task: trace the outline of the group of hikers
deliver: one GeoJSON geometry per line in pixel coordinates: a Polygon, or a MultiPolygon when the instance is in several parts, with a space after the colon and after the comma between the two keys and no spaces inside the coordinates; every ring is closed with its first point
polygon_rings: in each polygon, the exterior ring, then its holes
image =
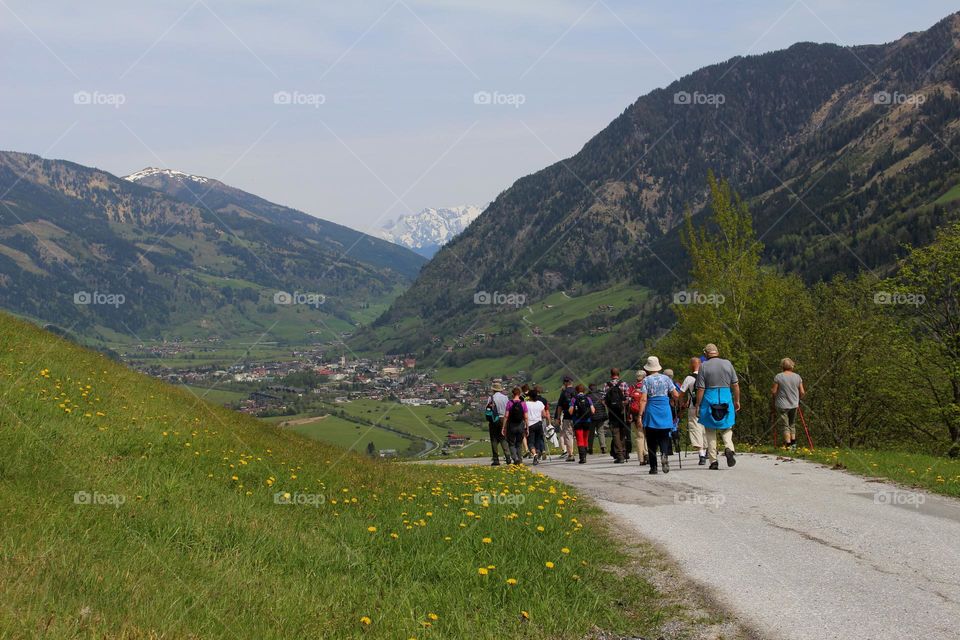
{"type": "MultiPolygon", "coordinates": [[[[741,407],[739,382],[733,363],[721,357],[716,344],[706,344],[701,356],[690,358],[690,372],[678,384],[671,369],[663,369],[657,356],[649,356],[632,385],[621,378],[619,369],[611,368],[609,380],[600,388],[595,384],[574,386],[572,378],[564,376],[562,389],[552,411],[539,384],[514,387],[508,397],[501,383],[495,382],[486,404],[485,415],[489,428],[493,466],[500,465],[501,449],[507,464],[521,465],[526,457],[536,466],[548,457],[548,443],[560,448],[567,462],[585,463],[598,439],[601,454],[608,454],[607,429],[610,433],[609,453],[616,464],[624,464],[634,452],[641,466],[649,464],[649,474],[669,473],[674,444],[679,445],[680,417],[685,415],[691,447],[698,453],[699,464],[718,471],[718,440],[722,442],[727,467],[735,467],[736,461],[732,430],[741,407]]],[[[792,359],[784,358],[770,392],[772,406],[787,447],[796,448],[796,422],[799,403],[806,393],[792,359]]]]}

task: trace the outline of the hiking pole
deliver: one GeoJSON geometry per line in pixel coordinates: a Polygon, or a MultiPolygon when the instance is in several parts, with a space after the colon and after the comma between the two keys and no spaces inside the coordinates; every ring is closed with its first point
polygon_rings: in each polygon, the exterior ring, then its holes
{"type": "Polygon", "coordinates": [[[678,461],[679,469],[682,470],[682,465],[681,448],[683,447],[682,436],[678,427],[678,444],[677,449],[678,461]]]}
{"type": "Polygon", "coordinates": [[[770,415],[770,419],[772,427],[774,448],[778,447],[777,427],[777,423],[776,425],[775,418],[773,408],[771,408],[770,415]]]}
{"type": "Polygon", "coordinates": [[[812,442],[802,409],[798,405],[798,411],[808,442],[811,451],[814,450],[814,446],[812,442]]]}

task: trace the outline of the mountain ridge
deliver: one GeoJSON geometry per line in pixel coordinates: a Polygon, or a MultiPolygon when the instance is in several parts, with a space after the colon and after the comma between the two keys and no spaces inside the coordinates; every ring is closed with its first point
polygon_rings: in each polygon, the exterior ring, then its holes
{"type": "Polygon", "coordinates": [[[440,247],[449,242],[471,224],[482,212],[485,207],[470,205],[434,208],[429,206],[417,212],[403,215],[387,222],[378,230],[379,237],[413,250],[428,258],[432,257],[440,247]]]}
{"type": "Polygon", "coordinates": [[[392,338],[396,348],[411,348],[432,336],[454,337],[496,310],[472,302],[476,291],[513,291],[535,300],[558,289],[601,288],[624,278],[664,292],[682,286],[686,266],[678,232],[687,211],[699,219],[706,201],[707,170],[730,180],[754,208],[758,231],[767,246],[766,259],[815,280],[863,268],[880,269],[901,254],[900,242],[927,242],[943,212],[927,206],[960,177],[960,161],[949,149],[958,132],[960,14],[952,14],[927,30],[881,45],[796,44],[781,51],[735,58],[705,67],[638,98],[573,156],[513,182],[466,231],[440,250],[414,283],[377,322],[378,327],[403,326],[392,338]],[[510,245],[496,240],[508,226],[525,241],[510,245]],[[419,323],[402,322],[414,316],[419,323]]]}
{"type": "Polygon", "coordinates": [[[260,341],[267,335],[282,343],[309,343],[308,332],[322,332],[332,338],[374,318],[376,311],[408,285],[425,260],[407,249],[266,200],[209,178],[201,184],[183,172],[156,171],[132,181],[66,160],[53,160],[19,152],[0,152],[0,277],[0,306],[19,314],[56,325],[97,342],[177,337],[210,338],[240,337],[260,341]],[[275,294],[299,292],[324,300],[322,307],[277,304],[275,294]],[[102,293],[119,304],[97,304],[102,293]]]}

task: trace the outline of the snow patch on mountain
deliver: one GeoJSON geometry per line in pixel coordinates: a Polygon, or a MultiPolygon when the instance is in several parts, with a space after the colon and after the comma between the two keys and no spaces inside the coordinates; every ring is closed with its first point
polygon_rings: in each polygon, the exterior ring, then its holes
{"type": "Polygon", "coordinates": [[[147,178],[155,176],[161,176],[181,180],[189,180],[201,184],[207,183],[209,179],[205,177],[194,175],[171,169],[164,169],[153,167],[149,167],[124,177],[126,180],[137,183],[147,178]]]}
{"type": "Polygon", "coordinates": [[[440,208],[425,208],[418,212],[401,216],[384,224],[378,232],[381,238],[429,256],[460,233],[483,212],[483,207],[470,205],[440,208]]]}

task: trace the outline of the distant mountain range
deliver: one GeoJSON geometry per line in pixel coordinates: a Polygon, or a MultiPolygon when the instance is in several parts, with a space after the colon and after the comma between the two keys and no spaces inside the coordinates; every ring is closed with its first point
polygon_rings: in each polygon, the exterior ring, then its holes
{"type": "Polygon", "coordinates": [[[482,213],[483,207],[467,205],[444,208],[425,208],[418,212],[401,216],[384,224],[379,232],[380,237],[389,241],[411,249],[429,259],[443,246],[459,234],[482,213]]]}
{"type": "Polygon", "coordinates": [[[104,171],[61,160],[50,160],[24,153],[0,152],[0,307],[51,324],[96,342],[115,343],[154,339],[233,339],[293,344],[330,339],[372,319],[412,281],[426,260],[403,247],[268,201],[209,178],[163,169],[148,168],[122,179],[104,171]]]}
{"type": "Polygon", "coordinates": [[[911,33],[889,44],[856,46],[802,43],[781,51],[736,58],[704,68],[641,97],[572,157],[519,180],[499,196],[465,231],[441,249],[366,338],[399,351],[450,343],[500,310],[495,305],[475,303],[478,292],[522,293],[528,305],[556,290],[598,290],[624,280],[666,293],[684,286],[688,266],[678,233],[686,211],[703,216],[708,169],[729,180],[750,205],[768,262],[813,281],[869,268],[881,273],[903,252],[903,245],[928,243],[939,224],[960,214],[960,90],[960,14],[952,14],[925,32],[911,33]],[[524,241],[504,244],[502,229],[512,228],[524,241]]]}

